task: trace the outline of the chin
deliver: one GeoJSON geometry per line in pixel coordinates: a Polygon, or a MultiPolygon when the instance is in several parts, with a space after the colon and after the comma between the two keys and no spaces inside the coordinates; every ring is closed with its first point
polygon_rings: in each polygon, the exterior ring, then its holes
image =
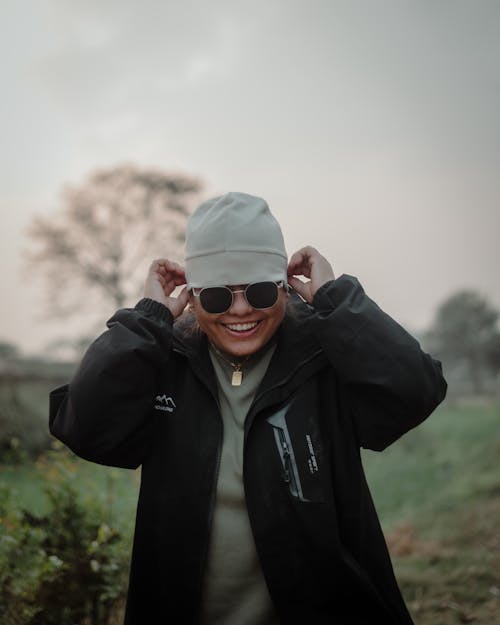
{"type": "Polygon", "coordinates": [[[228,346],[222,346],[223,351],[233,356],[238,357],[243,357],[251,355],[259,350],[263,345],[251,346],[252,345],[244,346],[226,345],[228,346]]]}
{"type": "Polygon", "coordinates": [[[236,357],[245,357],[253,354],[260,350],[268,341],[259,340],[257,341],[223,341],[218,346],[226,353],[236,357]]]}

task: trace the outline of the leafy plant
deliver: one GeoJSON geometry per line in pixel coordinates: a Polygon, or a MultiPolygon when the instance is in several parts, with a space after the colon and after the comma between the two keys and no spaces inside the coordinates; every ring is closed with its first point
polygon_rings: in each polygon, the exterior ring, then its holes
{"type": "Polygon", "coordinates": [[[15,510],[9,490],[4,488],[0,493],[0,622],[16,625],[108,625],[123,602],[128,568],[128,545],[124,550],[122,536],[118,530],[107,523],[107,512],[101,500],[84,498],[79,493],[70,458],[66,452],[54,452],[47,481],[46,492],[50,506],[44,515],[35,515],[25,510],[15,510]]]}

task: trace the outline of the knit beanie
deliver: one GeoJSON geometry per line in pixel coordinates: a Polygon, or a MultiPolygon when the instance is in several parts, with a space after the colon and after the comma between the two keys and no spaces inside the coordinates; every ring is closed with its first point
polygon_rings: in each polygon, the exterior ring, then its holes
{"type": "Polygon", "coordinates": [[[263,199],[243,193],[230,192],[202,203],[188,220],[185,251],[185,263],[187,284],[188,288],[224,285],[237,285],[267,280],[287,282],[287,256],[280,226],[263,199]]]}

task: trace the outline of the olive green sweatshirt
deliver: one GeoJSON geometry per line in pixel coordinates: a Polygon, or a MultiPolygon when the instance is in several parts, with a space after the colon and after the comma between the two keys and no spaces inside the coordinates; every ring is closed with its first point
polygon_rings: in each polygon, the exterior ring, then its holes
{"type": "Polygon", "coordinates": [[[275,344],[270,344],[243,364],[243,378],[240,386],[231,386],[233,367],[218,353],[211,348],[210,355],[216,373],[219,401],[223,422],[223,440],[215,504],[202,599],[200,624],[205,625],[278,625],[278,620],[273,607],[258,559],[247,513],[243,481],[243,452],[244,422],[256,391],[266,371],[275,348],[275,344]]]}

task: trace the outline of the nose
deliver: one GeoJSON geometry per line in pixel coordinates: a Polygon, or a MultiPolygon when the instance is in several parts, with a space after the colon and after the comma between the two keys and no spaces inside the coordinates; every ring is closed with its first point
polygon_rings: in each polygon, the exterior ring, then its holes
{"type": "Polygon", "coordinates": [[[233,292],[233,301],[228,313],[239,316],[242,316],[247,314],[253,310],[251,306],[249,305],[243,291],[237,290],[233,292]]]}

